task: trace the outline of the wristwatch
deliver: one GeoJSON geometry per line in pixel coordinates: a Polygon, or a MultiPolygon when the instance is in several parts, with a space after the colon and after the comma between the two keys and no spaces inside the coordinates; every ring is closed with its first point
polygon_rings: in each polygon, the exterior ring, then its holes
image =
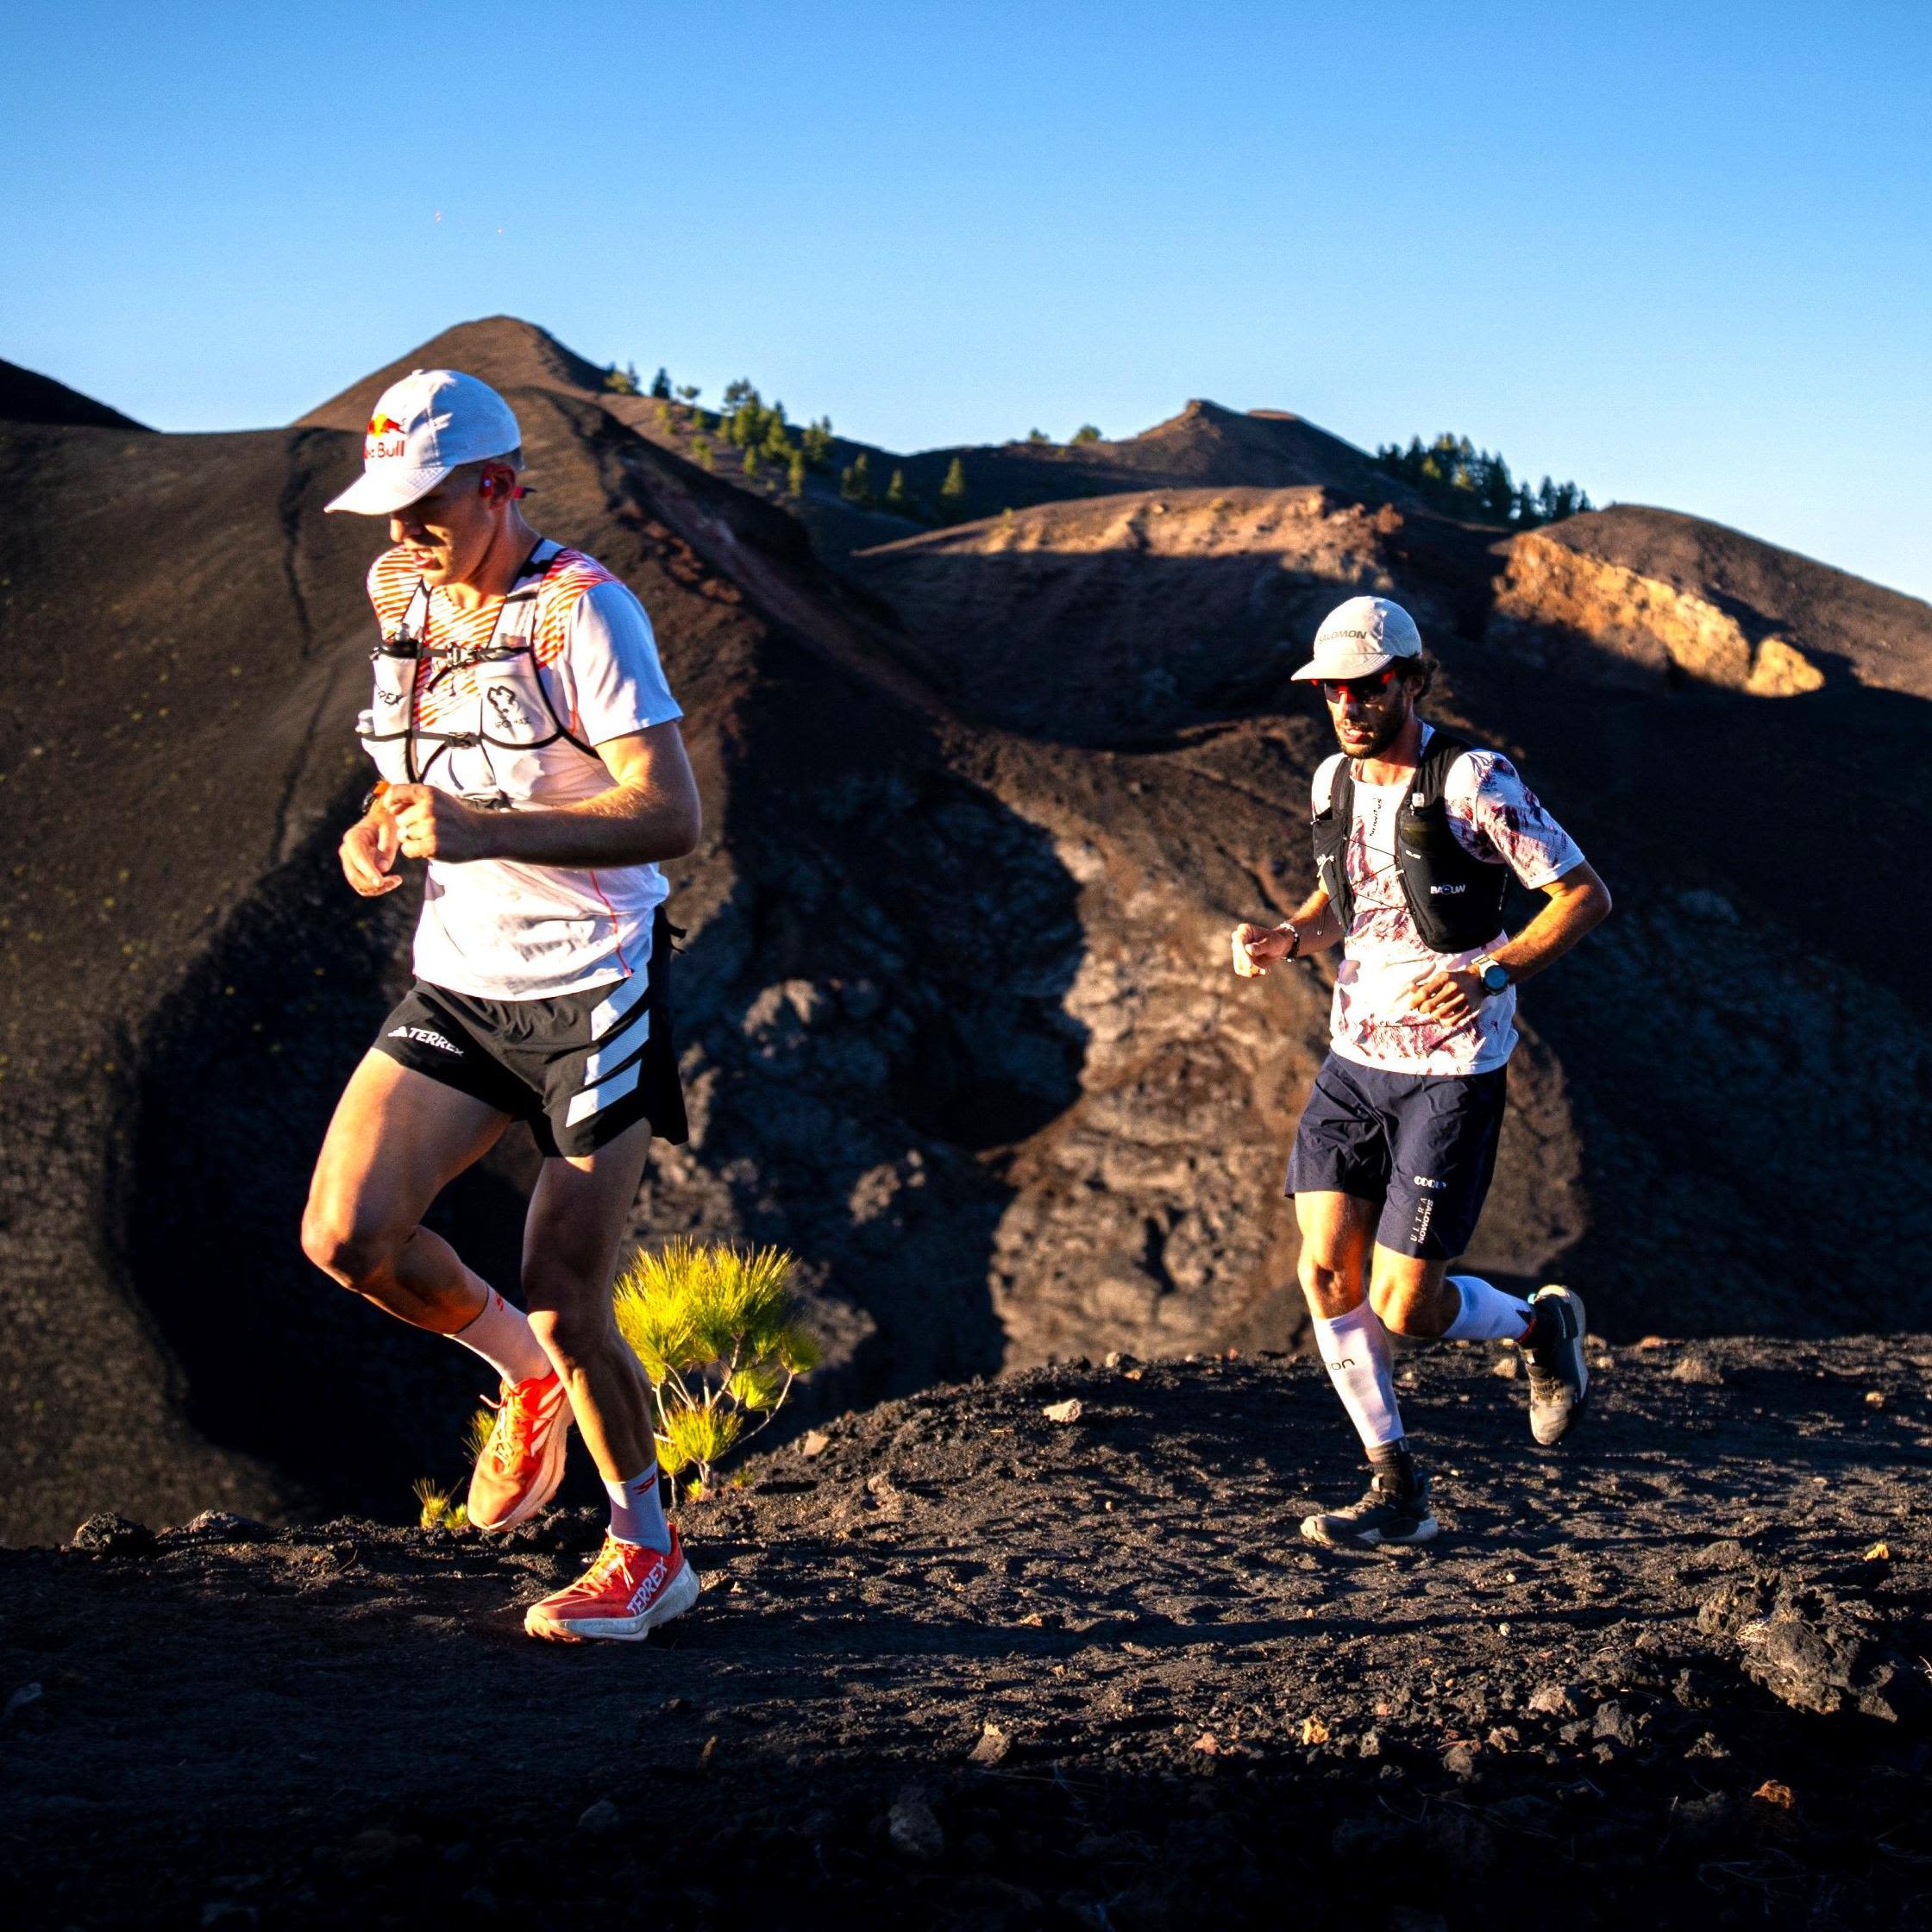
{"type": "Polygon", "coordinates": [[[1476,973],[1487,996],[1496,996],[1513,984],[1509,969],[1491,957],[1481,956],[1471,961],[1470,969],[1476,973]]]}

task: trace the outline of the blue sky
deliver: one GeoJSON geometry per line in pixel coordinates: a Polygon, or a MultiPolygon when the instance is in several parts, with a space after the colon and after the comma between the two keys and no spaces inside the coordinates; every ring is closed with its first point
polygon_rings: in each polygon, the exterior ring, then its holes
{"type": "Polygon", "coordinates": [[[0,351],[170,430],[279,423],[460,318],[506,310],[539,321],[581,352],[719,387],[737,374],[850,434],[897,448],[1148,426],[1194,397],[1295,410],[1364,445],[1451,428],[1608,499],[1690,509],[1917,593],[1932,593],[1932,6],[1864,0],[1856,5],[1371,5],[897,4],[447,6],[109,5],[72,0],[0,27],[8,87],[0,210],[0,351]]]}

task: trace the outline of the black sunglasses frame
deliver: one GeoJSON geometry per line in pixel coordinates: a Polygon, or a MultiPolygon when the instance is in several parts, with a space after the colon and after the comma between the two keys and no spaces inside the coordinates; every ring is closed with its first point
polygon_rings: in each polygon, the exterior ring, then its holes
{"type": "Polygon", "coordinates": [[[1361,697],[1379,697],[1392,688],[1398,676],[1398,665],[1392,662],[1377,671],[1347,680],[1320,679],[1314,681],[1326,703],[1332,705],[1341,703],[1351,693],[1361,697]]]}

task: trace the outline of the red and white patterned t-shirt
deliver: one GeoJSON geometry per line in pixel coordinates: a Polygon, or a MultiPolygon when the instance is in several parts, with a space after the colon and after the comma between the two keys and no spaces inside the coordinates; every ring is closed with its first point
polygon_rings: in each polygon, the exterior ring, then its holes
{"type": "MultiPolygon", "coordinates": [[[[1484,1000],[1472,1021],[1446,1028],[1408,1010],[1417,988],[1444,968],[1462,966],[1505,940],[1501,930],[1481,947],[1452,956],[1435,953],[1423,943],[1406,901],[1396,856],[1396,823],[1413,778],[1388,786],[1367,786],[1358,777],[1344,861],[1353,896],[1352,917],[1334,989],[1331,1021],[1333,1051],[1372,1069],[1416,1075],[1472,1075],[1503,1065],[1516,1044],[1515,988],[1484,1000]]],[[[1473,750],[1457,757],[1446,774],[1444,800],[1452,834],[1471,856],[1506,865],[1525,888],[1540,890],[1584,862],[1582,852],[1500,752],[1473,750]]],[[[1313,785],[1314,810],[1326,810],[1343,757],[1338,752],[1319,767],[1313,785]]]]}

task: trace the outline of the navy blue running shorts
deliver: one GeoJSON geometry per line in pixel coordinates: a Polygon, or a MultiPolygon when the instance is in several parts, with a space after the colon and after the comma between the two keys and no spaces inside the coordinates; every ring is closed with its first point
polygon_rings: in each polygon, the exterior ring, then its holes
{"type": "Polygon", "coordinates": [[[1331,1053],[1320,1067],[1298,1129],[1287,1176],[1286,1193],[1333,1191],[1382,1204],[1375,1238],[1378,1245],[1417,1258],[1452,1260],[1467,1250],[1493,1176],[1505,1101],[1507,1068],[1471,1076],[1414,1076],[1373,1069],[1331,1053]]]}

